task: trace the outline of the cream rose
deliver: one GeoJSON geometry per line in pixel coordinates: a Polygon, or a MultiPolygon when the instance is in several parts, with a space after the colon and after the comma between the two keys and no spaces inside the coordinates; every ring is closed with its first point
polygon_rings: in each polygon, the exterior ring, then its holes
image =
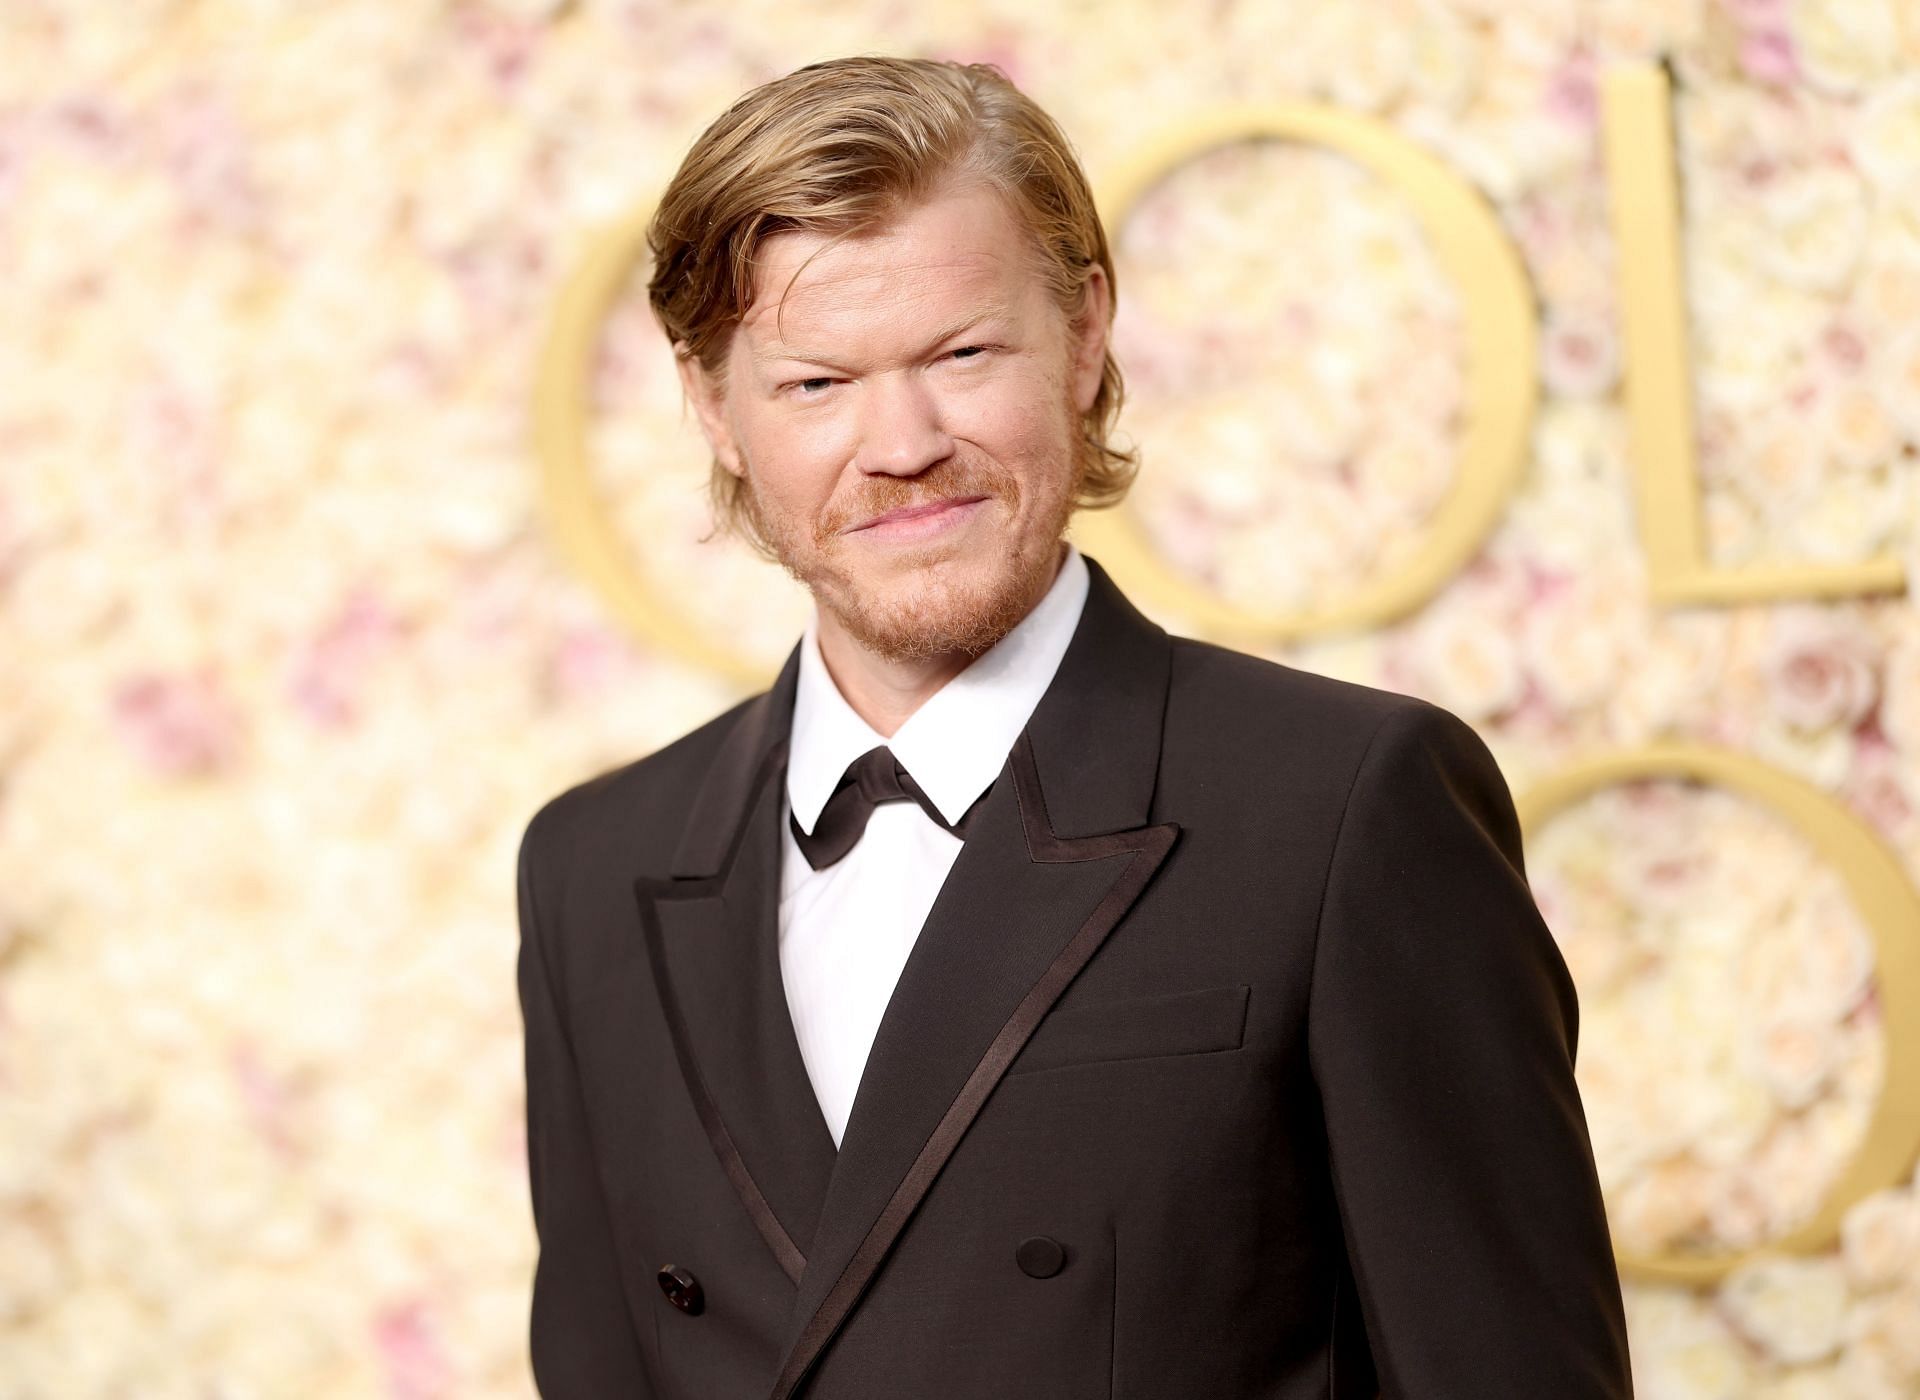
{"type": "Polygon", "coordinates": [[[1893,74],[1901,52],[1900,22],[1890,0],[1789,0],[1788,21],[1806,76],[1817,87],[1840,93],[1854,93],[1893,74]]]}
{"type": "Polygon", "coordinates": [[[1920,1201],[1912,1187],[1882,1190],[1854,1204],[1842,1221],[1841,1253],[1852,1284],[1863,1291],[1886,1288],[1896,1284],[1920,1266],[1920,1201]]]}
{"type": "Polygon", "coordinates": [[[1865,1299],[1857,1307],[1849,1328],[1849,1338],[1862,1363],[1889,1380],[1910,1386],[1920,1381],[1920,1280],[1908,1279],[1896,1290],[1865,1299]]]}
{"type": "Polygon", "coordinates": [[[1727,1315],[1742,1334],[1776,1360],[1790,1364],[1807,1364],[1832,1355],[1841,1344],[1849,1299],[1844,1272],[1833,1258],[1788,1258],[1762,1256],[1736,1268],[1721,1285],[1718,1296],[1727,1315]]]}
{"type": "Polygon", "coordinates": [[[1512,708],[1520,700],[1525,680],[1514,637],[1504,618],[1458,600],[1431,609],[1418,620],[1412,638],[1413,652],[1435,700],[1471,722],[1512,708]]]}

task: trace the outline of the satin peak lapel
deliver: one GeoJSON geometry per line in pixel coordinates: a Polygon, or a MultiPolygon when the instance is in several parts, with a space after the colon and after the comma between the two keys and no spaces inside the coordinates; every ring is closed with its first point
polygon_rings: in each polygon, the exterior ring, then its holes
{"type": "Polygon", "coordinates": [[[668,878],[641,877],[634,882],[643,937],[678,1063],[710,1143],[749,1217],[790,1281],[799,1281],[837,1153],[799,1050],[780,974],[777,923],[785,758],[798,665],[796,646],[771,688],[748,703],[695,800],[668,878]]]}

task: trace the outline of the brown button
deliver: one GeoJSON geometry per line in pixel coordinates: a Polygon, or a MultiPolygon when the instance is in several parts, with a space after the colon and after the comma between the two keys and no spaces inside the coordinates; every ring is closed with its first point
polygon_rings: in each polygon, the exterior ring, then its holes
{"type": "Polygon", "coordinates": [[[677,1265],[667,1264],[658,1269],[657,1279],[668,1300],[675,1306],[692,1315],[701,1312],[703,1304],[703,1290],[697,1278],[689,1271],[677,1265]]]}
{"type": "Polygon", "coordinates": [[[1016,1251],[1016,1259],[1021,1269],[1029,1275],[1038,1278],[1051,1277],[1063,1267],[1065,1260],[1065,1250],[1058,1240],[1041,1235],[1028,1238],[1020,1243],[1016,1251]]]}

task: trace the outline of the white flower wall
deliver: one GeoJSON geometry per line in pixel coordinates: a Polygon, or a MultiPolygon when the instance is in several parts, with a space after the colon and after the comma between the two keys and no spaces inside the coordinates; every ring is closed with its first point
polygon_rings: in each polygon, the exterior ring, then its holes
{"type": "MultiPolygon", "coordinates": [[[[529,1267],[511,858],[526,817],[553,790],[662,745],[741,696],[740,688],[630,639],[542,532],[526,426],[534,359],[552,294],[596,226],[652,199],[696,133],[744,88],[817,58],[873,50],[995,61],[1061,119],[1098,183],[1144,142],[1219,101],[1320,100],[1387,121],[1482,189],[1522,255],[1541,309],[1540,402],[1528,472],[1475,561],[1418,613],[1377,631],[1272,650],[1277,659],[1427,696],[1477,725],[1517,790],[1585,752],[1672,737],[1735,747],[1835,794],[1920,877],[1920,609],[1905,595],[1673,610],[1650,601],[1627,452],[1616,272],[1596,120],[1602,67],[1665,52],[1674,64],[1700,478],[1713,560],[1849,562],[1892,551],[1920,565],[1920,7],[1891,0],[1369,0],[1215,5],[482,3],[12,0],[0,9],[0,1205],[0,1397],[523,1396],[529,1267]]],[[[1529,845],[1529,873],[1582,992],[1581,1079],[1617,1241],[1637,1249],[1757,1251],[1716,1287],[1627,1286],[1638,1390],[1645,1398],[1920,1396],[1920,1201],[1911,1173],[1855,1206],[1827,1254],[1770,1255],[1764,1247],[1814,1210],[1857,1142],[1886,1071],[1871,941],[1839,882],[1787,825],[1733,795],[1669,782],[1608,790],[1558,817],[1529,845]]],[[[1458,300],[1393,191],[1330,152],[1260,143],[1204,155],[1156,186],[1118,233],[1127,430],[1146,458],[1133,503],[1165,558],[1235,601],[1305,603],[1395,566],[1450,485],[1463,388],[1458,300]]],[[[606,507],[661,596],[770,669],[797,634],[805,604],[782,574],[703,534],[705,457],[645,307],[630,296],[602,342],[594,443],[606,507]]]]}

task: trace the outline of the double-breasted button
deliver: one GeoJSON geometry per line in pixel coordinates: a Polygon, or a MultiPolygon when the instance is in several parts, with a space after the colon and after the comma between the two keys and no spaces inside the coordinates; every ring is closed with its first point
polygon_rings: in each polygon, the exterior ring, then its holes
{"type": "Polygon", "coordinates": [[[704,1296],[701,1284],[689,1270],[673,1264],[665,1264],[658,1270],[657,1279],[668,1300],[675,1306],[690,1314],[698,1314],[702,1309],[704,1296]]]}
{"type": "Polygon", "coordinates": [[[1065,1250],[1059,1241],[1047,1236],[1039,1235],[1023,1240],[1016,1249],[1016,1261],[1025,1273],[1036,1278],[1050,1277],[1060,1271],[1065,1261],[1065,1250]]]}

